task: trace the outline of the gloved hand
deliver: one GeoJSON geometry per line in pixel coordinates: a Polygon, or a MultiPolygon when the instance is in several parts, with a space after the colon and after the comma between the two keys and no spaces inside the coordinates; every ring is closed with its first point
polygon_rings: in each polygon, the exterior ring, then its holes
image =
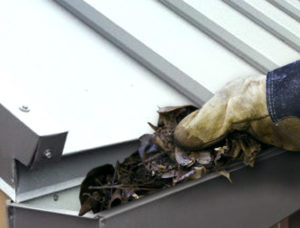
{"type": "MultiPolygon", "coordinates": [[[[197,150],[202,149],[217,142],[225,137],[229,133],[235,130],[240,130],[248,132],[257,139],[262,142],[293,151],[300,151],[300,119],[293,116],[288,116],[275,123],[271,119],[267,106],[266,91],[266,76],[262,75],[236,79],[230,82],[226,85],[218,92],[200,109],[195,111],[183,119],[178,125],[175,130],[175,141],[177,145],[187,150],[197,150]]],[[[268,96],[272,96],[271,92],[268,96]]]]}

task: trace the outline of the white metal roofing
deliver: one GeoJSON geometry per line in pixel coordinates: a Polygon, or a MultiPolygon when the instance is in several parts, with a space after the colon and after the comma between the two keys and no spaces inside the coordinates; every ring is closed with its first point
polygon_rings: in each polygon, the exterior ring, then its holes
{"type": "MultiPolygon", "coordinates": [[[[7,80],[13,87],[0,98],[1,103],[11,103],[4,95],[14,96],[15,106],[12,110],[25,123],[34,122],[35,130],[44,134],[50,134],[62,128],[69,132],[65,147],[64,154],[116,143],[133,139],[150,130],[146,123],[155,122],[157,106],[176,105],[191,103],[189,99],[172,88],[85,25],[50,0],[41,1],[27,0],[20,1],[13,0],[0,2],[0,26],[1,30],[0,43],[0,84],[8,88],[7,80]],[[22,105],[28,105],[31,111],[26,115],[17,108],[22,105]],[[35,113],[47,113],[38,118],[35,113]],[[29,97],[25,102],[23,98],[25,95],[29,97]]],[[[175,66],[212,92],[214,92],[230,79],[241,76],[246,76],[261,73],[257,70],[225,47],[176,14],[162,2],[180,3],[181,1],[130,0],[122,1],[112,0],[108,1],[86,0],[86,2],[175,66]]],[[[229,1],[214,0],[206,1],[186,0],[185,2],[210,20],[278,66],[286,64],[299,58],[300,54],[297,50],[278,38],[248,17],[226,3],[229,1]]],[[[300,23],[268,2],[258,1],[245,1],[300,40],[300,23]]],[[[298,1],[288,0],[292,6],[299,9],[298,1]]]]}

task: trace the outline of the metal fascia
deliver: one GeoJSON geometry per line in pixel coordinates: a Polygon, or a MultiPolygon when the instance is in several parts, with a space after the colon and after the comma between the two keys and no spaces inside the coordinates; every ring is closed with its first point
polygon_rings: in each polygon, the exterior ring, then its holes
{"type": "Polygon", "coordinates": [[[243,14],[256,23],[261,26],[266,30],[268,31],[299,52],[300,52],[300,38],[267,16],[243,0],[222,0],[243,14]]]}
{"type": "Polygon", "coordinates": [[[195,9],[193,7],[181,0],[158,0],[161,2],[180,16],[185,19],[197,28],[208,35],[238,56],[254,67],[258,70],[265,74],[270,71],[278,67],[278,66],[262,54],[242,41],[226,30],[195,9]]]}
{"type": "MultiPolygon", "coordinates": [[[[54,133],[51,135],[41,135],[37,133],[29,126],[16,116],[6,107],[2,104],[0,104],[0,125],[2,130],[0,132],[0,167],[2,182],[0,182],[0,187],[4,190],[8,189],[4,182],[9,185],[14,189],[15,189],[18,184],[18,178],[16,172],[16,161],[20,162],[29,169],[39,166],[44,163],[59,161],[61,156],[66,138],[67,132],[62,132],[54,133]]],[[[11,193],[6,194],[12,195],[11,193]]]]}
{"type": "Polygon", "coordinates": [[[211,98],[213,94],[208,90],[186,74],[149,48],[144,44],[133,36],[104,16],[104,15],[82,0],[53,0],[61,5],[86,24],[98,33],[104,37],[142,65],[190,99],[197,105],[202,106],[207,100],[211,98]]]}

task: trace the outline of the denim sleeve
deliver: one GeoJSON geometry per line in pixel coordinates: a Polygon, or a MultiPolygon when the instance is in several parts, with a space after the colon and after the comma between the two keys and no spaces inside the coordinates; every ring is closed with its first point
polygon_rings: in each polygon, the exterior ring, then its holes
{"type": "Polygon", "coordinates": [[[277,122],[285,118],[290,117],[295,117],[300,118],[300,60],[297,61],[272,71],[267,74],[266,85],[266,91],[267,105],[270,116],[273,122],[277,122]]]}

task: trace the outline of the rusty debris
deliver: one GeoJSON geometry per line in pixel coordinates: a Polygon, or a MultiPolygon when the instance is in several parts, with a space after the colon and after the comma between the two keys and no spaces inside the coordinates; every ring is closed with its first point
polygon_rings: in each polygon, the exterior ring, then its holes
{"type": "Polygon", "coordinates": [[[245,132],[233,132],[220,142],[202,151],[195,151],[191,152],[185,151],[174,144],[173,134],[175,128],[180,121],[186,116],[197,109],[195,106],[187,105],[189,106],[171,107],[166,107],[158,109],[159,117],[157,126],[149,123],[150,127],[154,130],[154,134],[146,134],[140,137],[140,146],[138,150],[128,157],[121,163],[117,162],[115,166],[108,164],[101,166],[90,171],[85,179],[82,183],[80,191],[80,197],[81,207],[79,215],[83,215],[89,211],[96,213],[128,202],[142,198],[147,195],[189,180],[201,178],[204,175],[211,172],[216,172],[224,176],[231,182],[230,175],[225,169],[227,165],[237,161],[242,161],[247,165],[254,166],[255,159],[261,148],[261,144],[245,132]]]}

